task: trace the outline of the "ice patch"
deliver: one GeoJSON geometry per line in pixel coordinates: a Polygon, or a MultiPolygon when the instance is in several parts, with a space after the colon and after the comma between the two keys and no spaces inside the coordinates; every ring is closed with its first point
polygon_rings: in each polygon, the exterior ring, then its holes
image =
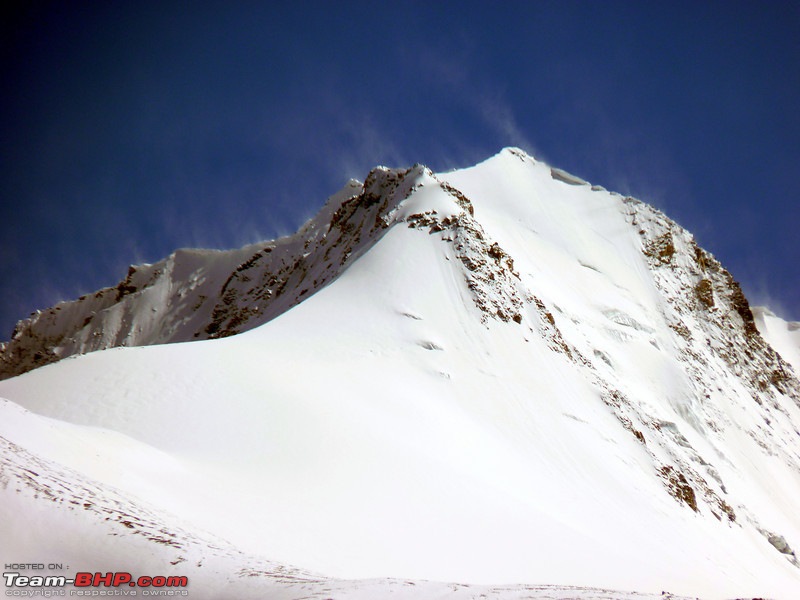
{"type": "Polygon", "coordinates": [[[436,343],[428,340],[417,341],[417,343],[419,346],[427,350],[443,351],[444,348],[436,343]]]}
{"type": "Polygon", "coordinates": [[[583,186],[589,185],[588,182],[561,169],[555,168],[551,168],[551,177],[555,180],[560,181],[566,183],[570,185],[583,186]]]}
{"type": "Polygon", "coordinates": [[[654,329],[641,323],[626,313],[615,309],[603,310],[603,315],[611,321],[617,324],[650,334],[655,332],[654,329]]]}

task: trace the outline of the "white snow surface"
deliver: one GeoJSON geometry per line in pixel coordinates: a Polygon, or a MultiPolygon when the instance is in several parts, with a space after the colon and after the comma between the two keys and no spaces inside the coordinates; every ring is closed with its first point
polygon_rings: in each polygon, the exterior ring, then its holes
{"type": "Polygon", "coordinates": [[[756,323],[760,332],[771,346],[793,367],[795,374],[800,374],[800,322],[788,322],[776,315],[766,307],[754,307],[753,311],[756,323]]]}
{"type": "MultiPolygon", "coordinates": [[[[187,574],[196,598],[656,598],[663,592],[708,598],[800,598],[800,568],[792,549],[800,548],[800,399],[797,378],[800,348],[797,328],[757,309],[753,333],[729,276],[684,230],[649,206],[593,186],[511,148],[474,167],[439,175],[415,166],[381,196],[379,219],[357,220],[369,207],[355,206],[347,253],[331,253],[341,266],[308,260],[302,267],[319,281],[248,330],[226,338],[115,348],[74,356],[0,382],[0,435],[4,440],[0,519],[0,545],[5,563],[55,561],[88,571],[125,570],[142,574],[187,574]]],[[[352,182],[297,234],[272,244],[301,248],[305,239],[327,244],[332,216],[358,191],[352,182]]],[[[144,322],[158,338],[152,301],[125,304],[130,331],[144,322]]],[[[180,313],[196,331],[211,314],[180,313]]]]}

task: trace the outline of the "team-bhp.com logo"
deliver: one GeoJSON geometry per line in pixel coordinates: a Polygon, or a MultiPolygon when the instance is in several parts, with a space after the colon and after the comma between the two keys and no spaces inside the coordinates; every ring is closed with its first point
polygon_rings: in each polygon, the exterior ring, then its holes
{"type": "Polygon", "coordinates": [[[3,572],[6,588],[6,596],[23,597],[86,596],[187,596],[188,577],[184,576],[143,576],[135,577],[127,572],[113,572],[103,573],[77,572],[73,578],[60,575],[24,575],[17,572],[3,572]],[[65,590],[68,585],[74,586],[75,589],[65,590]]]}

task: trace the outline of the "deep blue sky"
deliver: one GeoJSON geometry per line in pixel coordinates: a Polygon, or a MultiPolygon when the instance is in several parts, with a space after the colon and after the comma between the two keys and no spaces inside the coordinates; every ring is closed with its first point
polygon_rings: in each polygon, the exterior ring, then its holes
{"type": "Polygon", "coordinates": [[[15,321],[33,311],[119,281],[130,263],[159,260],[180,246],[233,247],[292,231],[351,177],[362,179],[373,165],[408,166],[419,161],[437,170],[469,166],[510,144],[596,183],[650,202],[684,225],[741,281],[751,301],[768,304],[785,317],[800,320],[800,247],[796,235],[800,218],[800,7],[797,2],[418,2],[139,2],[17,2],[2,11],[0,45],[0,339],[7,339],[15,321]]]}

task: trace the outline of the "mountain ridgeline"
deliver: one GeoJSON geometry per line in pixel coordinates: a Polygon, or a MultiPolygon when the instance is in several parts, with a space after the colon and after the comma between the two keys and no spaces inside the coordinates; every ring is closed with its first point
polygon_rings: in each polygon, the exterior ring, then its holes
{"type": "MultiPolygon", "coordinates": [[[[421,165],[405,170],[374,168],[363,183],[352,180],[328,201],[320,212],[291,236],[227,251],[181,248],[159,263],[131,266],[119,284],[37,312],[17,324],[9,341],[0,343],[0,379],[11,377],[70,356],[118,346],[138,346],[224,337],[252,329],[280,315],[335,279],[350,263],[380,240],[385,229],[402,224],[442,235],[457,248],[464,275],[484,318],[519,321],[523,297],[534,303],[548,322],[552,314],[532,294],[523,291],[512,257],[494,241],[489,244],[468,197],[421,165]],[[427,180],[454,198],[463,211],[453,217],[438,218],[435,209],[397,218],[397,207],[427,180]],[[491,299],[480,288],[491,284],[503,298],[491,299]]],[[[631,227],[647,224],[639,230],[641,249],[657,283],[668,273],[681,284],[677,289],[659,284],[671,306],[670,327],[691,346],[683,315],[706,327],[709,321],[740,336],[729,338],[722,356],[733,366],[743,339],[749,360],[758,356],[758,388],[794,386],[791,370],[760,337],[748,302],[735,279],[680,226],[652,207],[634,199],[612,194],[627,210],[631,227]]],[[[551,168],[552,179],[567,185],[590,185],[563,170],[551,168]]],[[[523,161],[534,161],[520,150],[505,150],[523,161]]],[[[594,192],[609,194],[600,186],[591,186],[594,192]]]]}

